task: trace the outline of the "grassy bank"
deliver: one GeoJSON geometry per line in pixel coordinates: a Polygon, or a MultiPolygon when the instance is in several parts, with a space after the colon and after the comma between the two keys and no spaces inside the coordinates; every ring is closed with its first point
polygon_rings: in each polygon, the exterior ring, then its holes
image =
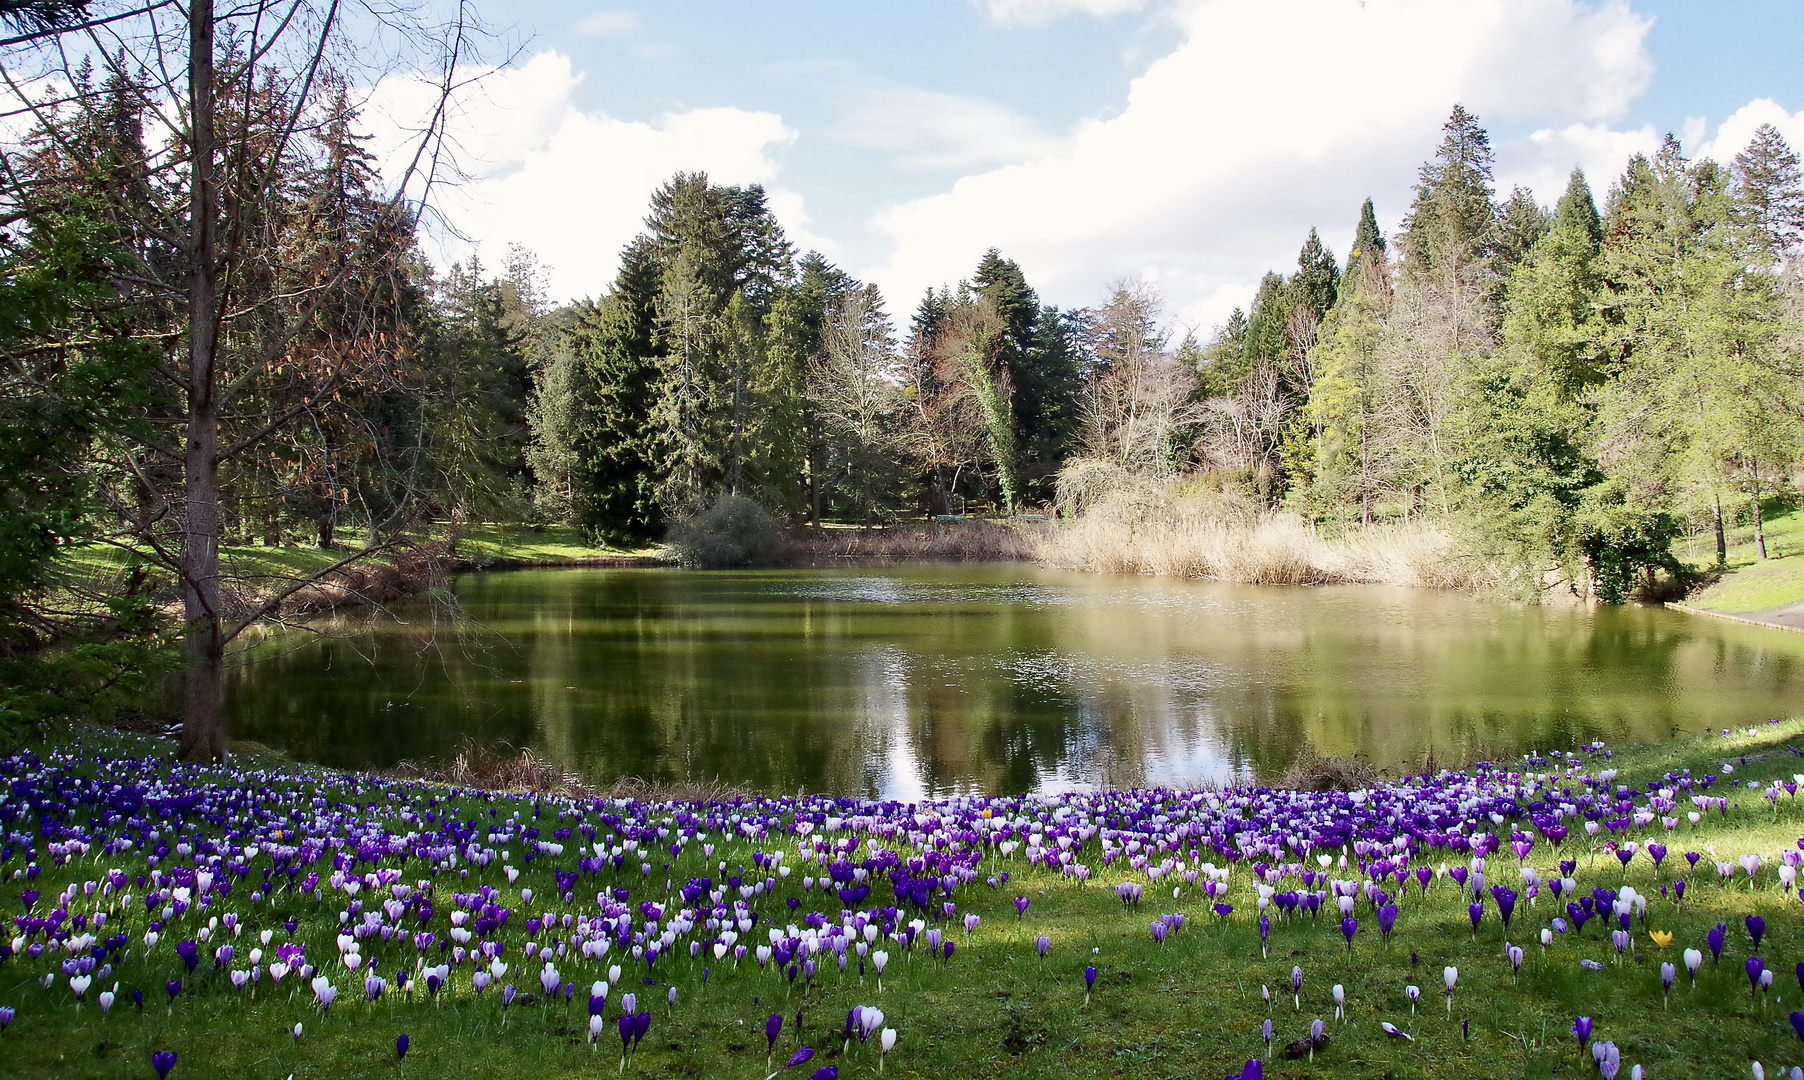
{"type": "MultiPolygon", "coordinates": [[[[1804,601],[1804,509],[1769,518],[1764,524],[1768,559],[1758,560],[1751,526],[1730,531],[1727,549],[1728,573],[1710,587],[1691,598],[1690,604],[1721,612],[1743,614],[1762,612],[1804,601]]],[[[1713,560],[1714,552],[1700,549],[1711,538],[1705,537],[1680,554],[1695,565],[1706,565],[1713,560]]]]}
{"type": "Polygon", "coordinates": [[[706,804],[580,801],[342,775],[255,758],[212,769],[174,765],[161,745],[110,734],[66,734],[34,754],[7,759],[5,889],[19,934],[0,970],[0,1004],[18,1011],[0,1038],[0,1075],[148,1077],[154,1052],[176,1052],[175,1076],[712,1076],[760,1079],[806,1047],[813,1057],[784,1075],[892,1076],[1222,1076],[1259,1057],[1266,1076],[1504,1077],[1596,1075],[1570,1028],[1578,1015],[1650,1077],[1744,1075],[1804,1062],[1786,1015],[1801,1001],[1792,967],[1804,957],[1804,908],[1778,868],[1804,832],[1804,810],[1789,790],[1804,722],[1613,752],[1598,750],[1339,793],[1137,791],[1027,799],[969,798],[911,807],[819,799],[755,799],[706,804]],[[1628,884],[1645,897],[1618,956],[1608,905],[1628,884]],[[650,1029],[624,1063],[618,1031],[625,992],[650,1029]],[[301,971],[272,982],[272,963],[314,964],[338,996],[326,1010],[301,971]],[[1502,896],[1484,888],[1476,929],[1470,907],[1475,868],[1516,895],[1506,930],[1502,896]],[[505,966],[484,989],[466,952],[487,942],[505,966]],[[854,1005],[883,1010],[869,1042],[843,1034],[854,1005]],[[1554,923],[1579,896],[1605,907],[1581,927],[1554,923]],[[1320,1018],[1327,1038],[1293,1061],[1281,1054],[1320,1018]],[[1257,872],[1270,875],[1269,940],[1262,952],[1257,872]],[[1755,954],[1777,978],[1764,992],[1746,974],[1755,954]],[[1351,925],[1336,910],[1337,881],[1355,895],[1351,925]],[[591,995],[600,979],[600,1042],[590,1043],[591,995]],[[1551,895],[1564,858],[1577,894],[1551,895]],[[1694,986],[1681,959],[1687,947],[1703,954],[1694,986]],[[1678,968],[1669,1003],[1660,987],[1663,961],[1678,968]],[[1727,927],[1719,963],[1707,941],[1719,921],[1727,927]],[[1388,943],[1378,928],[1387,904],[1398,904],[1388,943]],[[767,1068],[766,1022],[783,1016],[767,1068]],[[881,1029],[895,1029],[895,1051],[881,1058],[881,1029]],[[1639,844],[1624,867],[1610,841],[1639,844]],[[435,964],[449,965],[444,985],[427,988],[435,964]],[[1766,919],[1757,947],[1744,920],[1766,919]],[[1478,863],[1487,834],[1503,846],[1478,863]],[[1534,845],[1520,863],[1511,839],[1534,845]],[[1516,972],[1505,942],[1524,950],[1516,972]],[[1648,843],[1669,849],[1656,867],[1648,843]]]}

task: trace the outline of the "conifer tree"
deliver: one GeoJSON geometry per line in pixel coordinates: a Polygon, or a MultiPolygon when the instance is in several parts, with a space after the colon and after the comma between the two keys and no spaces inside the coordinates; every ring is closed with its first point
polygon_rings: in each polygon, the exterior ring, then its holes
{"type": "Polygon", "coordinates": [[[1763,124],[1758,127],[1750,144],[1734,159],[1733,170],[1739,215],[1756,230],[1761,246],[1770,259],[1782,258],[1794,250],[1804,232],[1804,175],[1800,171],[1800,159],[1771,124],[1763,124]]]}
{"type": "Polygon", "coordinates": [[[1496,236],[1496,211],[1492,203],[1493,154],[1487,133],[1472,114],[1456,103],[1443,129],[1444,137],[1434,159],[1421,167],[1414,202],[1403,229],[1403,269],[1407,275],[1420,278],[1437,271],[1448,272],[1482,261],[1490,251],[1496,236]]]}

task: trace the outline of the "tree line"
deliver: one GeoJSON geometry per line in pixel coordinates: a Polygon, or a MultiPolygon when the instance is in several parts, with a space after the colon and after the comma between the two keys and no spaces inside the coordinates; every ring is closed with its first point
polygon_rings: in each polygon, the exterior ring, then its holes
{"type": "MultiPolygon", "coordinates": [[[[621,251],[616,279],[600,297],[554,305],[531,253],[436,271],[419,247],[423,193],[383,179],[362,135],[350,66],[334,63],[338,6],[263,0],[221,16],[196,0],[174,37],[158,24],[62,68],[63,80],[25,108],[30,134],[4,149],[0,261],[0,713],[41,715],[84,693],[129,693],[176,660],[153,646],[172,589],[187,679],[184,748],[197,757],[220,752],[219,675],[227,644],[318,573],[267,582],[234,577],[218,556],[222,544],[316,545],[343,567],[479,520],[570,524],[612,544],[647,545],[728,495],[752,501],[794,527],[973,514],[1074,514],[1123,486],[1229,492],[1266,512],[1298,513],[1328,529],[1429,517],[1532,592],[1556,586],[1610,601],[1677,569],[1671,545],[1690,523],[1714,528],[1720,561],[1728,523],[1791,491],[1801,407],[1798,252],[1804,209],[1797,157],[1770,127],[1728,165],[1688,160],[1676,140],[1630,161],[1599,206],[1581,172],[1551,210],[1521,188],[1498,200],[1487,133],[1456,106],[1397,236],[1385,238],[1368,199],[1344,262],[1311,230],[1291,274],[1266,274],[1251,303],[1205,339],[1173,332],[1155,289],[1124,281],[1087,309],[1045,305],[1014,261],[991,249],[966,279],[928,292],[900,327],[876,287],[789,242],[761,190],[680,173],[652,193],[644,232],[621,251]],[[115,550],[119,575],[84,597],[66,569],[73,551],[115,550]],[[191,58],[178,78],[150,61],[158,45],[191,58]]],[[[50,4],[0,14],[32,48],[88,9],[50,4]]],[[[436,170],[430,123],[407,176],[436,170]]],[[[452,25],[443,64],[450,94],[464,26],[452,25]]]]}

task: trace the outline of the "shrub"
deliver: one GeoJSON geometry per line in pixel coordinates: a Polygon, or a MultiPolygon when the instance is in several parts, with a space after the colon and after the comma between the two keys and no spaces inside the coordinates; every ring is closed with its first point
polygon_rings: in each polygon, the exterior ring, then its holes
{"type": "Polygon", "coordinates": [[[763,506],[748,497],[724,494],[703,510],[679,519],[672,526],[668,541],[668,553],[681,567],[693,569],[723,569],[779,565],[788,558],[788,542],[781,525],[763,506]]]}

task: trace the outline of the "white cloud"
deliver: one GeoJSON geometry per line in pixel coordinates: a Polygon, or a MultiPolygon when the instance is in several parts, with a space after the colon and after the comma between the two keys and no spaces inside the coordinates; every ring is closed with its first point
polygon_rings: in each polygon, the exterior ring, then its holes
{"type": "Polygon", "coordinates": [[[1062,143],[1033,120],[996,103],[961,95],[888,86],[855,88],[847,92],[847,107],[830,135],[837,142],[890,154],[896,166],[913,170],[968,170],[1041,157],[1055,150],[1062,143]]]}
{"type": "Polygon", "coordinates": [[[1497,176],[1500,193],[1520,184],[1529,187],[1544,205],[1551,206],[1565,190],[1572,168],[1582,168],[1600,210],[1610,185],[1619,177],[1632,154],[1653,155],[1658,149],[1662,138],[1650,124],[1633,130],[1614,130],[1606,124],[1575,123],[1559,129],[1541,129],[1525,139],[1499,148],[1497,176]]]}
{"type": "Polygon", "coordinates": [[[1771,124],[1795,151],[1804,151],[1804,110],[1789,112],[1771,99],[1761,98],[1750,102],[1724,120],[1718,127],[1714,138],[1686,148],[1691,156],[1701,158],[1707,157],[1726,165],[1750,143],[1756,129],[1763,124],[1771,124]]]}
{"type": "Polygon", "coordinates": [[[612,10],[594,13],[575,24],[577,32],[587,36],[600,37],[613,37],[628,34],[638,29],[641,24],[639,17],[632,12],[621,10],[612,10]]]}
{"type": "MultiPolygon", "coordinates": [[[[721,106],[667,114],[652,122],[624,121],[577,108],[573,96],[582,79],[563,55],[546,51],[517,68],[496,71],[458,98],[450,126],[467,180],[438,190],[434,203],[449,223],[472,239],[438,236],[436,256],[443,263],[475,253],[491,267],[498,267],[509,243],[521,243],[534,251],[549,268],[554,295],[570,298],[600,294],[614,277],[619,250],[642,229],[651,191],[677,171],[701,171],[723,184],[772,184],[780,169],[777,153],[797,138],[776,114],[721,106]]],[[[377,88],[369,114],[388,174],[397,175],[406,125],[396,118],[421,116],[430,101],[429,90],[399,79],[377,88]]],[[[800,195],[773,189],[772,209],[799,243],[828,248],[810,234],[800,195]]]]}
{"type": "MultiPolygon", "coordinates": [[[[889,208],[873,224],[894,244],[891,258],[873,274],[897,304],[967,272],[992,244],[1018,260],[1049,299],[1066,304],[1092,302],[1110,279],[1140,273],[1161,283],[1181,318],[1206,327],[1246,300],[1261,271],[1288,266],[1311,225],[1344,253],[1361,200],[1372,195],[1382,218],[1395,222],[1404,212],[1416,167],[1432,153],[1450,105],[1460,101],[1485,121],[1570,132],[1569,124],[1597,125],[1620,116],[1651,79],[1652,66],[1641,46],[1650,22],[1616,0],[1596,5],[1572,0],[1191,0],[1170,12],[1186,40],[1132,83],[1126,108],[1113,117],[1084,124],[1055,153],[961,178],[946,192],[889,208]]],[[[1571,162],[1539,165],[1559,182],[1543,198],[1558,196],[1571,162]]],[[[1549,135],[1543,156],[1560,149],[1549,135]]],[[[1595,145],[1581,159],[1600,160],[1595,145]]]]}
{"type": "Polygon", "coordinates": [[[1070,14],[1085,14],[1093,16],[1111,16],[1137,10],[1144,6],[1146,0],[976,0],[992,21],[1009,26],[1042,24],[1070,14]]]}

